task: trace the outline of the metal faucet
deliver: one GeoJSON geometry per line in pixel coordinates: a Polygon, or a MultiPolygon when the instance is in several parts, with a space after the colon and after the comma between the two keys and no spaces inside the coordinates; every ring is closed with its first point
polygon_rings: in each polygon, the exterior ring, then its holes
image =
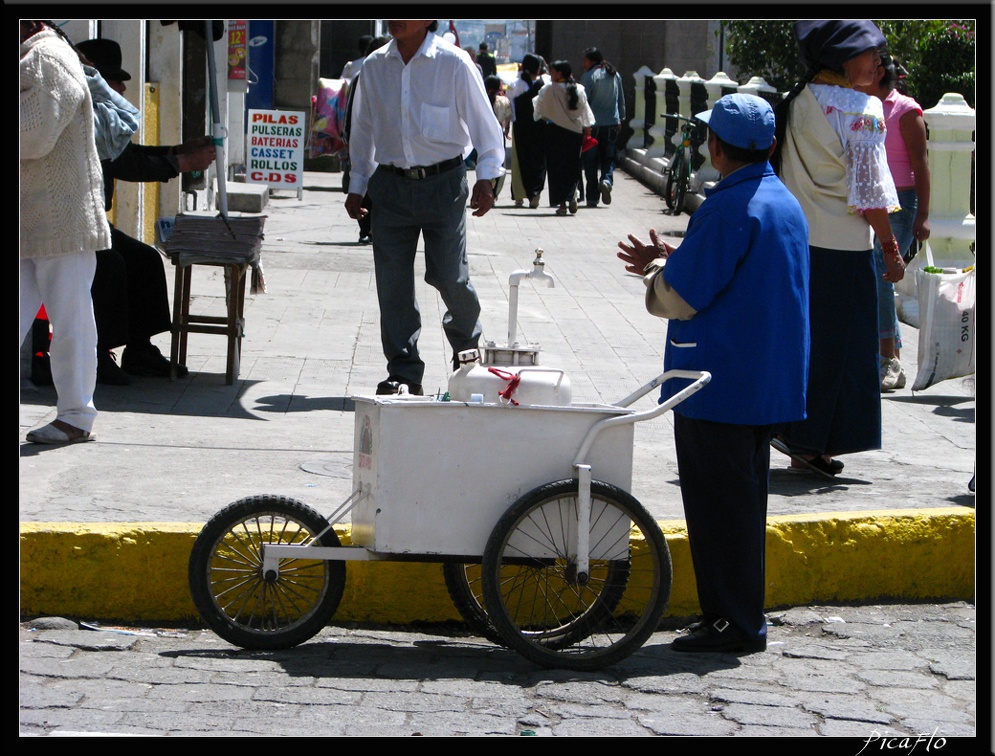
{"type": "Polygon", "coordinates": [[[537,248],[532,270],[523,269],[515,271],[509,277],[509,326],[508,347],[517,347],[518,343],[516,339],[517,325],[518,293],[519,282],[529,278],[535,282],[545,281],[548,288],[555,287],[555,282],[552,276],[545,272],[542,258],[543,252],[542,248],[537,248]]]}

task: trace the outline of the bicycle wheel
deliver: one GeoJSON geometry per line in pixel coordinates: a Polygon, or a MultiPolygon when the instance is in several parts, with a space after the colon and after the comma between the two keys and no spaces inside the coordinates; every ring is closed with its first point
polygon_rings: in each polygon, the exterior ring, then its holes
{"type": "Polygon", "coordinates": [[[205,525],[195,542],[190,556],[188,577],[193,602],[207,625],[225,640],[247,649],[279,649],[292,647],[308,640],[328,624],[342,597],[345,581],[344,561],[313,560],[297,558],[280,560],[278,577],[268,580],[262,573],[262,544],[303,544],[326,530],[317,544],[323,546],[340,546],[338,538],[325,519],[311,508],[293,499],[264,495],[242,499],[225,507],[205,525]]]}
{"type": "Polygon", "coordinates": [[[676,214],[681,211],[675,209],[675,202],[677,195],[676,189],[678,182],[678,176],[682,174],[683,158],[683,148],[680,148],[674,155],[670,163],[664,197],[668,208],[676,214]]]}
{"type": "Polygon", "coordinates": [[[684,211],[687,192],[690,184],[690,160],[683,148],[679,154],[680,158],[675,160],[668,174],[668,179],[666,191],[668,206],[675,216],[684,211]]]}
{"type": "Polygon", "coordinates": [[[487,614],[484,604],[481,575],[481,565],[476,563],[445,562],[442,567],[446,586],[452,601],[470,630],[475,634],[485,638],[498,645],[505,645],[503,639],[494,628],[487,614]]]}
{"type": "Polygon", "coordinates": [[[544,485],[523,496],[505,513],[490,535],[483,559],[483,589],[489,620],[508,646],[539,665],[587,671],[620,661],[639,648],[656,629],[669,601],[672,578],[669,550],[657,524],[632,496],[611,484],[592,482],[589,536],[589,570],[586,576],[577,573],[576,554],[578,481],[570,479],[544,485]]]}

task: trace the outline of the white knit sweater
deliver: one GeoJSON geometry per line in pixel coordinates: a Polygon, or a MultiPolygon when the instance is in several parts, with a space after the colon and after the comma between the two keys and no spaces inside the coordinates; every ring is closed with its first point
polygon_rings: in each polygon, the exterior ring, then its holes
{"type": "Polygon", "coordinates": [[[47,29],[32,36],[20,46],[20,258],[66,255],[111,248],[110,230],[104,210],[102,173],[95,144],[92,102],[81,64],[75,52],[56,32],[47,29]]]}

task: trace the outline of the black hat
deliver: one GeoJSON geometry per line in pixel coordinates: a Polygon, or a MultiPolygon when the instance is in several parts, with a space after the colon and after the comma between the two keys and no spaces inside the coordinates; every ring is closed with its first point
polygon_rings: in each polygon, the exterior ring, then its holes
{"type": "Polygon", "coordinates": [[[805,20],[796,22],[793,27],[794,35],[798,43],[802,62],[810,71],[822,68],[827,68],[841,73],[843,63],[868,50],[886,47],[887,41],[878,27],[870,20],[834,20],[805,20]]]}
{"type": "Polygon", "coordinates": [[[121,67],[122,61],[122,54],[120,46],[116,41],[105,38],[99,38],[84,41],[75,46],[86,56],[106,81],[127,81],[131,79],[131,75],[121,67]]]}

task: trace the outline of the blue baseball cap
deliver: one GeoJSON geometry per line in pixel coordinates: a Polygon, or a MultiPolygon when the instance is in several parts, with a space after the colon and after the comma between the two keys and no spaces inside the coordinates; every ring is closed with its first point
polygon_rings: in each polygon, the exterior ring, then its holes
{"type": "Polygon", "coordinates": [[[768,149],[772,145],[775,134],[775,117],[771,105],[764,99],[756,96],[742,93],[734,93],[719,98],[711,110],[697,114],[695,118],[707,124],[722,141],[739,148],[754,150],[768,149]]]}

